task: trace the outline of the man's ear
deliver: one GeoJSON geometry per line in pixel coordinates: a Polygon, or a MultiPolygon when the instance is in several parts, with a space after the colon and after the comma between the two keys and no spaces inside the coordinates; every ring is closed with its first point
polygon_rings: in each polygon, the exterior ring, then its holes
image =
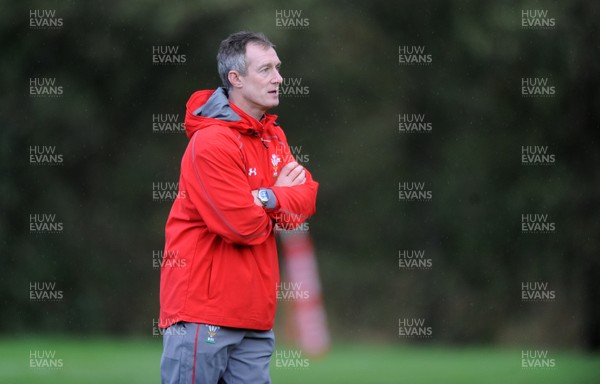
{"type": "Polygon", "coordinates": [[[241,76],[238,71],[232,70],[228,72],[228,79],[234,88],[241,88],[243,84],[243,82],[241,78],[241,76]]]}

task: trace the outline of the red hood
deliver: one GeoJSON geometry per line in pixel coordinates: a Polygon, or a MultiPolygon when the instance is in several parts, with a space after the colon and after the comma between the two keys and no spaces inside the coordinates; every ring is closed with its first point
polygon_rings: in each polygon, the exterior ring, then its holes
{"type": "Polygon", "coordinates": [[[277,118],[277,115],[265,114],[260,122],[243,111],[234,104],[229,101],[227,97],[227,92],[223,87],[216,90],[203,90],[194,92],[189,99],[186,105],[186,114],[184,124],[187,136],[191,138],[196,131],[209,126],[220,125],[226,126],[239,131],[243,134],[261,136],[264,128],[273,124],[277,118]]]}

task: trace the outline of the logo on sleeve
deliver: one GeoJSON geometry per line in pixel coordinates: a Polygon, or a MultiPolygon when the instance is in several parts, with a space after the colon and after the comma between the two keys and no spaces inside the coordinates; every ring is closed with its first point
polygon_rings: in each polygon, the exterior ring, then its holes
{"type": "Polygon", "coordinates": [[[248,172],[248,176],[256,176],[257,174],[257,168],[255,167],[251,168],[250,168],[248,172]]]}

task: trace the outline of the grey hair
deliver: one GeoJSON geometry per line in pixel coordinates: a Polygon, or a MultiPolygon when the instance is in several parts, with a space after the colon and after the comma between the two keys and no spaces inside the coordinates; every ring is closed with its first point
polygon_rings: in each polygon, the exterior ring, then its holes
{"type": "Polygon", "coordinates": [[[226,39],[221,42],[217,56],[217,60],[218,72],[222,82],[226,89],[230,90],[233,86],[228,79],[228,75],[230,71],[234,70],[245,76],[247,72],[247,64],[245,58],[246,46],[251,43],[266,48],[273,48],[275,47],[263,33],[257,33],[253,32],[241,31],[229,35],[226,39]]]}

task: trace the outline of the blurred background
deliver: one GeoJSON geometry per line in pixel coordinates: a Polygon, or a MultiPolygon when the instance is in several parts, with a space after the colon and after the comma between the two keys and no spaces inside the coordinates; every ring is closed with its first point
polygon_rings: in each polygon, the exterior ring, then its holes
{"type": "MultiPolygon", "coordinates": [[[[292,148],[320,184],[316,216],[309,223],[321,279],[323,300],[332,339],[331,354],[391,350],[390,367],[412,350],[457,351],[474,346],[509,351],[511,372],[520,377],[522,350],[554,352],[558,372],[578,372],[581,383],[600,377],[597,366],[600,341],[600,231],[599,208],[600,64],[599,3],[591,1],[418,1],[240,1],[205,0],[201,1],[105,1],[101,2],[47,1],[2,2],[0,16],[2,56],[0,75],[0,241],[2,245],[0,291],[5,357],[21,347],[23,354],[1,363],[10,383],[27,376],[49,383],[56,374],[66,383],[76,365],[77,347],[63,346],[60,340],[132,340],[143,345],[133,355],[152,349],[147,368],[156,383],[161,346],[154,332],[158,315],[159,271],[155,266],[164,245],[164,226],[172,201],[168,193],[179,176],[179,163],[188,139],[181,131],[187,98],[196,90],[220,87],[215,58],[220,41],[237,30],[263,31],[276,45],[285,81],[277,113],[292,148]],[[74,355],[60,372],[32,370],[27,356],[33,349],[74,355]],[[424,320],[427,337],[402,336],[402,320],[424,320]],[[559,354],[565,352],[594,363],[569,371],[559,354]],[[406,192],[421,185],[421,194],[411,200],[406,192]],[[420,253],[426,262],[412,265],[407,260],[420,253]]],[[[298,371],[274,369],[281,382],[292,382],[298,371]]],[[[341,373],[353,365],[348,356],[335,360],[341,373]]],[[[318,375],[321,363],[316,361],[299,375],[318,375]]],[[[291,311],[283,304],[277,320],[279,329],[291,311]]],[[[95,382],[91,375],[79,382],[95,382]]]]}

